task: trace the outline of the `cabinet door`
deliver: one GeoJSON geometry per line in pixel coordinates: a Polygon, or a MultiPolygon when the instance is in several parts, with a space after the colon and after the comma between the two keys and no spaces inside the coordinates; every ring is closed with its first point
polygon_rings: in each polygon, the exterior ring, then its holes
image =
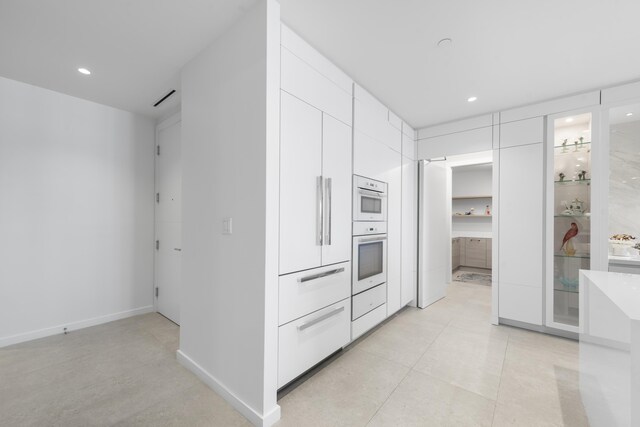
{"type": "Polygon", "coordinates": [[[402,274],[401,306],[403,306],[415,299],[417,288],[417,227],[416,223],[417,219],[417,167],[415,161],[403,156],[402,183],[402,274]]]}
{"type": "Polygon", "coordinates": [[[538,325],[542,325],[543,281],[543,251],[544,195],[543,191],[544,169],[543,148],[541,143],[522,146],[500,149],[499,171],[500,188],[499,201],[499,260],[499,317],[538,325]]]}
{"type": "Polygon", "coordinates": [[[470,267],[485,268],[486,264],[486,246],[485,239],[473,238],[467,238],[465,243],[466,251],[466,265],[470,267]]]}
{"type": "Polygon", "coordinates": [[[320,199],[322,195],[321,171],[322,149],[322,112],[284,92],[281,92],[281,130],[280,153],[280,275],[321,266],[321,247],[320,243],[321,223],[320,199]]]}
{"type": "Polygon", "coordinates": [[[492,267],[492,239],[488,238],[490,239],[486,239],[486,257],[487,261],[486,264],[486,268],[491,269],[492,267]]]}
{"type": "Polygon", "coordinates": [[[322,168],[324,190],[325,194],[324,201],[324,246],[322,246],[322,264],[326,265],[350,260],[351,250],[352,159],[351,128],[327,114],[323,114],[322,168]]]}

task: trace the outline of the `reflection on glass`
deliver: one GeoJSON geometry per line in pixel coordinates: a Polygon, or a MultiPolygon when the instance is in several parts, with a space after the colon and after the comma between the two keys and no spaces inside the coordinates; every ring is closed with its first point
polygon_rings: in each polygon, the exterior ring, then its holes
{"type": "Polygon", "coordinates": [[[610,255],[633,258],[638,257],[639,252],[633,248],[635,244],[640,243],[640,204],[638,200],[640,193],[640,104],[633,104],[611,109],[609,113],[610,131],[610,160],[609,199],[609,250],[610,255]],[[624,235],[636,237],[635,241],[632,239],[624,240],[624,235]]]}

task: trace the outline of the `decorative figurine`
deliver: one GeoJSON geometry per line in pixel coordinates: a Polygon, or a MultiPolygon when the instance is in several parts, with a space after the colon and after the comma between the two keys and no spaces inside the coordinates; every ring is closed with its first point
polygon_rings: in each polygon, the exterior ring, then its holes
{"type": "Polygon", "coordinates": [[[559,182],[563,182],[566,175],[562,172],[560,172],[559,175],[559,182]]]}
{"type": "Polygon", "coordinates": [[[491,214],[490,208],[489,205],[486,205],[485,211],[485,215],[490,216],[491,214]]]}
{"type": "Polygon", "coordinates": [[[581,148],[584,142],[584,137],[580,136],[582,137],[579,137],[580,144],[581,148]]]}
{"type": "Polygon", "coordinates": [[[576,250],[571,240],[578,235],[579,231],[576,223],[572,221],[571,228],[565,233],[560,251],[564,249],[564,251],[567,255],[572,256],[576,254],[576,250]]]}
{"type": "Polygon", "coordinates": [[[567,152],[567,147],[568,139],[565,138],[562,144],[563,150],[562,152],[565,153],[567,152]]]}
{"type": "Polygon", "coordinates": [[[584,202],[576,198],[570,203],[569,208],[573,215],[580,215],[584,214],[584,202]]]}
{"type": "Polygon", "coordinates": [[[574,152],[577,152],[578,150],[578,146],[579,142],[577,140],[575,141],[574,142],[574,148],[575,146],[574,152]]]}
{"type": "Polygon", "coordinates": [[[586,170],[582,170],[578,175],[578,179],[581,180],[586,180],[586,175],[587,171],[586,170]]]}

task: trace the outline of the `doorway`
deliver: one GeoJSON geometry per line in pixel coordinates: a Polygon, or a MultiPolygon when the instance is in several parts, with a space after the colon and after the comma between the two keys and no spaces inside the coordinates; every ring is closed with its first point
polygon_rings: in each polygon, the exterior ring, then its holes
{"type": "Polygon", "coordinates": [[[155,283],[155,302],[157,312],[168,318],[177,324],[180,324],[181,252],[182,221],[181,210],[181,179],[182,175],[181,160],[181,123],[179,114],[164,121],[158,125],[156,141],[155,182],[156,191],[155,216],[155,233],[156,239],[154,271],[155,283]]]}
{"type": "Polygon", "coordinates": [[[493,231],[493,194],[494,190],[493,167],[493,151],[480,152],[421,161],[419,171],[419,276],[418,295],[419,307],[423,308],[446,296],[447,288],[452,282],[463,283],[473,286],[491,286],[492,282],[493,247],[492,243],[493,231]]]}

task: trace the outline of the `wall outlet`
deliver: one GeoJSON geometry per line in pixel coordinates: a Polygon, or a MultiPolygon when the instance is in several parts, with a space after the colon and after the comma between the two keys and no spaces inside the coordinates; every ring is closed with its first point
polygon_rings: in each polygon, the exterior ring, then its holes
{"type": "Polygon", "coordinates": [[[223,219],[223,229],[222,233],[224,234],[228,234],[228,235],[232,234],[232,218],[230,217],[223,219]]]}

